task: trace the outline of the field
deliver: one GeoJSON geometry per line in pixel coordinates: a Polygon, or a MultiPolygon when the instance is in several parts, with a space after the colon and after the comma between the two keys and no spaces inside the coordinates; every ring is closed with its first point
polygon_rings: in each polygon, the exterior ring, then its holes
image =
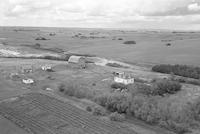
{"type": "Polygon", "coordinates": [[[134,134],[134,131],[127,128],[123,128],[118,124],[113,123],[100,120],[77,108],[67,103],[64,103],[56,99],[42,94],[36,93],[32,93],[30,94],[26,94],[13,99],[9,101],[1,102],[0,107],[0,114],[9,120],[13,122],[30,133],[39,134],[52,134],[59,133],[83,134],[87,133],[88,134],[109,134],[113,133],[118,134],[134,134]]]}
{"type": "MultiPolygon", "coordinates": [[[[4,27],[0,27],[0,42],[7,44],[9,46],[31,46],[38,42],[42,47],[47,48],[58,48],[64,51],[68,52],[72,52],[92,54],[102,57],[118,60],[134,64],[157,64],[161,63],[197,65],[199,66],[200,60],[199,53],[200,49],[199,45],[200,37],[199,39],[200,33],[198,32],[185,32],[155,31],[132,31],[104,29],[92,29],[52,28],[42,28],[4,27]],[[123,42],[131,40],[136,41],[136,44],[130,45],[123,44],[123,42]],[[34,40],[38,37],[44,37],[49,40],[34,40]],[[55,36],[49,36],[50,33],[55,33],[55,36]],[[171,46],[166,46],[167,42],[171,44],[171,46]],[[124,40],[119,40],[120,37],[124,40]]],[[[31,47],[23,47],[23,50],[29,50],[31,47]]]]}

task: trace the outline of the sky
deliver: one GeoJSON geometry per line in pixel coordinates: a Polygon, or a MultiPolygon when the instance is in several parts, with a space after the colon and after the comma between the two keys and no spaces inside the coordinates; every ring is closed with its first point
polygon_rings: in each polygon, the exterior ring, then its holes
{"type": "Polygon", "coordinates": [[[120,28],[143,29],[170,29],[187,30],[200,30],[200,0],[0,0],[0,26],[36,26],[59,27],[74,27],[97,28],[120,28]]]}

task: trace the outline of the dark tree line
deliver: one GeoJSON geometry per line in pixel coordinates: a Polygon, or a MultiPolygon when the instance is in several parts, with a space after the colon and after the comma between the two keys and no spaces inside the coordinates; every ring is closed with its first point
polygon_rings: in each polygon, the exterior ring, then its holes
{"type": "Polygon", "coordinates": [[[184,65],[170,65],[162,64],[160,65],[155,65],[152,69],[152,71],[157,72],[171,74],[169,73],[173,73],[173,74],[185,77],[193,78],[198,79],[200,78],[200,67],[196,67],[184,65]]]}

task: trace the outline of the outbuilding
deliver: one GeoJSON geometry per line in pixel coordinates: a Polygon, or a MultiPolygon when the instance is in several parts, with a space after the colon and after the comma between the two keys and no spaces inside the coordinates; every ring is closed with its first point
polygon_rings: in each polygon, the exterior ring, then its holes
{"type": "Polygon", "coordinates": [[[24,73],[32,73],[33,71],[33,66],[31,65],[25,65],[21,66],[21,72],[24,73]]]}
{"type": "Polygon", "coordinates": [[[51,66],[50,65],[46,65],[41,67],[43,71],[53,71],[51,66]]]}
{"type": "Polygon", "coordinates": [[[85,69],[86,67],[86,58],[82,56],[70,56],[69,60],[68,58],[68,63],[75,64],[77,64],[80,68],[85,69]]]}
{"type": "Polygon", "coordinates": [[[117,83],[121,83],[126,85],[131,84],[135,83],[134,82],[134,78],[131,76],[132,75],[127,73],[121,72],[117,72],[115,76],[114,77],[114,81],[117,83]]]}
{"type": "Polygon", "coordinates": [[[24,79],[21,81],[25,84],[33,84],[34,82],[34,80],[32,79],[24,79]]]}

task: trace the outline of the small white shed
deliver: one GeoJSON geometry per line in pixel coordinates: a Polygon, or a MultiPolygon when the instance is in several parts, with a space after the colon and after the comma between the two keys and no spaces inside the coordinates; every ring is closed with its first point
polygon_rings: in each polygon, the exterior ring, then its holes
{"type": "Polygon", "coordinates": [[[32,79],[24,79],[21,81],[25,84],[33,84],[34,82],[34,80],[32,79]]]}
{"type": "Polygon", "coordinates": [[[52,69],[53,68],[49,65],[46,65],[41,67],[43,71],[51,71],[52,69]]]}

